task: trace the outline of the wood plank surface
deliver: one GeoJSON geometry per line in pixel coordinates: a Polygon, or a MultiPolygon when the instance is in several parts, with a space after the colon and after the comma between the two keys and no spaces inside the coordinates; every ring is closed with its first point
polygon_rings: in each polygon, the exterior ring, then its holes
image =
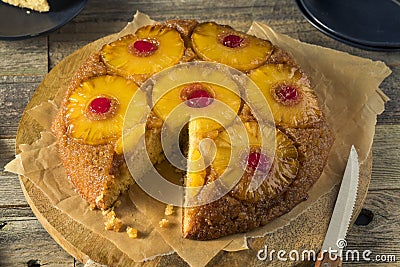
{"type": "Polygon", "coordinates": [[[374,159],[373,162],[372,175],[370,187],[370,191],[389,190],[396,189],[396,190],[400,189],[400,166],[399,162],[400,156],[400,125],[378,125],[376,128],[376,132],[373,145],[373,155],[374,159]]]}
{"type": "Polygon", "coordinates": [[[47,57],[47,39],[44,35],[33,39],[19,41],[9,42],[0,42],[0,58],[2,59],[0,71],[0,75],[33,75],[43,75],[48,72],[47,57]]]}
{"type": "Polygon", "coordinates": [[[6,209],[0,208],[1,225],[0,245],[0,266],[29,266],[28,262],[32,263],[36,262],[42,265],[55,266],[74,266],[74,259],[65,251],[50,237],[36,218],[29,207],[14,207],[6,209]]]}
{"type": "MultiPolygon", "coordinates": [[[[247,30],[253,19],[269,24],[276,30],[306,42],[336,49],[360,56],[383,61],[392,69],[393,73],[382,84],[381,89],[392,99],[386,106],[386,111],[379,117],[372,153],[374,157],[371,183],[364,207],[373,212],[374,217],[371,223],[365,226],[353,226],[348,237],[349,249],[371,249],[374,254],[397,254],[397,263],[375,264],[363,262],[346,262],[344,266],[400,266],[400,224],[399,219],[400,201],[400,171],[399,167],[400,153],[399,141],[400,125],[399,85],[400,81],[400,52],[372,52],[354,48],[331,39],[316,30],[304,19],[292,0],[257,1],[211,1],[177,0],[137,1],[111,0],[106,3],[101,0],[91,0],[81,13],[69,23],[59,30],[47,36],[40,36],[32,39],[16,41],[0,41],[0,228],[0,266],[39,266],[34,263],[49,266],[83,266],[59,246],[47,233],[30,210],[19,184],[18,176],[3,171],[4,165],[14,157],[14,140],[22,113],[29,100],[46,73],[70,53],[92,41],[120,30],[137,10],[147,13],[156,20],[163,20],[176,17],[183,18],[194,18],[200,20],[214,20],[220,23],[228,23],[241,30],[247,30]]],[[[216,257],[225,257],[225,264],[235,263],[234,259],[223,254],[216,257]]],[[[160,262],[160,266],[166,266],[171,259],[160,262]]],[[[259,261],[258,265],[265,264],[259,261]]]]}
{"type": "Polygon", "coordinates": [[[36,89],[45,76],[43,75],[29,75],[21,74],[23,75],[0,76],[1,83],[0,92],[0,126],[1,124],[0,133],[0,138],[14,138],[17,130],[19,121],[26,106],[36,89]]]}

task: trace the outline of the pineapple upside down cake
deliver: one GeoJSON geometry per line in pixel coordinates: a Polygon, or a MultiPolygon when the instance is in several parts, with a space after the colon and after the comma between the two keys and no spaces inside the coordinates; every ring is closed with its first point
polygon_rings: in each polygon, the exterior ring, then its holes
{"type": "MultiPolygon", "coordinates": [[[[127,140],[133,144],[140,137],[144,138],[148,157],[152,164],[157,165],[165,160],[161,135],[169,114],[182,103],[191,110],[202,110],[219,102],[225,104],[241,124],[247,139],[248,148],[245,155],[237,160],[241,173],[240,177],[227,193],[210,202],[183,207],[182,232],[184,238],[207,240],[254,229],[289,211],[300,202],[308,198],[307,192],[320,176],[326,163],[334,138],[328,126],[317,97],[307,77],[290,54],[268,41],[237,31],[230,27],[212,22],[199,23],[193,20],[173,20],[160,24],[145,26],[130,34],[103,46],[101,50],[90,56],[79,69],[70,84],[55,120],[52,129],[58,140],[59,152],[69,180],[76,190],[91,206],[105,210],[112,206],[120,194],[135,182],[131,177],[142,173],[129,173],[124,153],[126,143],[123,139],[124,120],[133,95],[143,100],[136,103],[134,117],[146,117],[142,127],[132,127],[127,140]],[[172,67],[190,63],[215,63],[234,69],[250,80],[261,93],[261,98],[250,87],[239,92],[218,84],[200,79],[194,82],[178,84],[164,94],[157,92],[164,84],[147,91],[142,85],[158,73],[172,67]],[[261,124],[256,113],[267,105],[271,113],[272,121],[261,124]],[[261,172],[262,178],[254,191],[248,189],[261,172]],[[157,102],[150,105],[152,95],[159,95],[157,102]]],[[[226,121],[222,124],[209,118],[191,118],[178,135],[183,136],[181,144],[187,159],[197,161],[198,165],[206,167],[197,169],[188,164],[183,183],[186,188],[202,186],[218,181],[228,169],[233,151],[241,142],[242,138],[232,116],[225,116],[226,121]],[[212,149],[202,149],[202,139],[213,140],[212,149]],[[213,151],[209,164],[205,164],[207,151],[213,151]]],[[[213,73],[215,79],[227,79],[213,73]]],[[[133,164],[141,165],[139,157],[133,164]]],[[[202,195],[201,189],[196,193],[202,195]]]]}

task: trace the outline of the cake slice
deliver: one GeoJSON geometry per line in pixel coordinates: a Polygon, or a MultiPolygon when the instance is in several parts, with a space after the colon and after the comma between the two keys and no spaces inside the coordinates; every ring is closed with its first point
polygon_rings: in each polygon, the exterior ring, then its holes
{"type": "Polygon", "coordinates": [[[268,201],[251,202],[239,199],[229,194],[209,204],[185,209],[183,221],[183,237],[192,239],[203,240],[213,239],[235,233],[245,232],[266,224],[270,221],[288,212],[300,202],[307,199],[307,193],[310,187],[315,183],[322,171],[329,152],[325,152],[321,153],[322,150],[329,149],[333,141],[327,126],[325,125],[320,128],[297,131],[295,137],[297,141],[304,143],[298,149],[300,161],[298,173],[291,185],[287,188],[285,192],[268,201]],[[308,143],[308,141],[313,141],[318,143],[308,143]]]}
{"type": "MultiPolygon", "coordinates": [[[[300,202],[306,200],[308,196],[307,192],[320,176],[326,163],[334,138],[323,116],[310,125],[300,124],[282,127],[261,126],[253,116],[250,107],[244,104],[239,116],[246,129],[246,133],[249,139],[249,151],[242,153],[235,157],[231,157],[234,146],[241,146],[246,136],[233,129],[233,138],[228,136],[227,131],[221,129],[216,133],[197,131],[203,126],[195,125],[202,123],[196,120],[189,123],[188,160],[193,160],[190,155],[197,154],[196,159],[201,157],[196,151],[201,150],[203,159],[215,156],[210,166],[201,171],[192,171],[188,169],[186,177],[186,185],[191,198],[193,193],[190,187],[206,185],[218,181],[227,169],[228,164],[232,164],[237,168],[244,171],[236,185],[220,198],[218,190],[212,191],[201,189],[197,191],[196,201],[206,203],[184,208],[182,230],[184,238],[200,240],[209,240],[236,233],[246,232],[266,224],[273,219],[287,213],[300,202]],[[212,138],[216,146],[216,153],[211,149],[202,149],[198,146],[203,138],[212,138]],[[250,186],[253,179],[257,180],[265,178],[254,191],[250,186]],[[255,168],[261,171],[261,176],[255,174],[255,168]],[[261,135],[266,139],[261,147],[261,135]]],[[[285,107],[280,107],[280,112],[285,113],[285,107]]],[[[204,162],[198,165],[207,166],[204,162]]],[[[308,116],[313,116],[312,111],[308,116]]]]}
{"type": "MultiPolygon", "coordinates": [[[[145,95],[140,91],[135,83],[120,76],[109,75],[105,65],[102,61],[99,53],[95,53],[80,67],[70,84],[53,125],[52,129],[58,140],[60,158],[65,168],[68,179],[80,195],[89,203],[91,207],[106,210],[117,200],[118,196],[128,188],[134,181],[129,172],[124,159],[122,140],[122,133],[124,118],[131,99],[134,94],[141,94],[142,104],[135,108],[135,117],[143,120],[148,113],[148,108],[145,95]]],[[[145,136],[148,145],[147,150],[151,161],[155,164],[163,160],[162,150],[160,140],[161,124],[156,121],[160,120],[150,114],[145,125],[147,129],[145,136]]],[[[141,158],[136,158],[136,164],[141,167],[141,158]]],[[[135,175],[139,175],[147,171],[143,169],[135,175]]],[[[143,131],[133,131],[140,136],[143,131]]],[[[139,123],[133,128],[140,129],[139,123]]]]}
{"type": "MultiPolygon", "coordinates": [[[[238,114],[246,129],[246,134],[249,139],[249,150],[236,157],[231,157],[234,146],[242,146],[246,135],[235,133],[229,138],[225,129],[211,135],[218,151],[202,150],[202,155],[196,157],[206,159],[215,156],[211,164],[202,171],[194,172],[188,169],[186,180],[187,192],[191,192],[187,198],[192,196],[193,192],[190,187],[208,185],[221,179],[229,164],[233,164],[238,169],[242,169],[243,173],[238,182],[229,192],[221,197],[215,196],[220,188],[214,191],[201,189],[196,192],[196,202],[207,203],[184,208],[182,230],[184,238],[203,240],[209,240],[236,233],[245,232],[264,225],[271,220],[288,212],[296,205],[307,198],[307,192],[320,176],[326,163],[334,138],[327,124],[315,93],[307,77],[296,64],[294,59],[287,53],[275,46],[263,64],[250,67],[247,74],[258,86],[265,98],[261,100],[260,95],[248,88],[242,93],[255,110],[245,103],[238,114]],[[256,111],[261,112],[266,105],[265,100],[272,112],[275,128],[270,129],[260,125],[254,115],[256,111]],[[258,187],[251,187],[251,181],[260,177],[255,174],[260,169],[263,180],[257,183],[258,187]],[[260,136],[265,138],[265,150],[260,144],[260,136]]],[[[210,133],[198,132],[200,122],[195,120],[189,123],[188,161],[194,152],[200,150],[199,144],[204,137],[210,138],[210,133]]],[[[197,47],[197,52],[203,59],[214,60],[203,56],[207,54],[217,55],[227,48],[220,45],[217,38],[201,38],[207,43],[197,47]]],[[[247,47],[229,45],[229,49],[234,51],[225,53],[230,62],[240,62],[243,52],[236,59],[236,54],[247,47]]],[[[229,38],[241,40],[244,36],[229,29],[229,38]]],[[[214,31],[221,31],[213,25],[214,31]]],[[[196,41],[196,37],[192,35],[192,41],[196,41]]],[[[205,32],[209,35],[219,35],[205,32]]],[[[251,62],[258,62],[247,58],[251,62]]],[[[203,166],[207,165],[204,161],[203,166]]]]}
{"type": "Polygon", "coordinates": [[[42,12],[48,12],[50,9],[50,7],[47,1],[45,0],[3,0],[1,1],[11,5],[23,8],[27,8],[35,11],[42,12]]]}

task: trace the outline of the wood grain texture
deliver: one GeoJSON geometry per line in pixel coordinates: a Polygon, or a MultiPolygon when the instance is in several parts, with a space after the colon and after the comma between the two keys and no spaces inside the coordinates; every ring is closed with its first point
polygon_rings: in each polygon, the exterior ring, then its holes
{"type": "Polygon", "coordinates": [[[15,157],[15,139],[0,139],[0,174],[3,176],[7,175],[5,174],[11,175],[4,171],[4,166],[15,157]]]}
{"type": "Polygon", "coordinates": [[[17,131],[19,121],[24,110],[31,97],[41,81],[42,81],[45,75],[26,76],[21,74],[21,76],[0,76],[1,83],[0,92],[0,126],[1,124],[0,133],[0,138],[14,138],[17,131]]]}
{"type": "MultiPolygon", "coordinates": [[[[36,261],[42,265],[55,266],[74,266],[74,259],[55,242],[48,234],[32,213],[29,207],[25,207],[25,208],[29,214],[20,214],[26,211],[20,210],[13,217],[9,217],[3,218],[4,214],[0,212],[2,219],[2,225],[4,225],[0,230],[0,266],[28,266],[28,261],[36,261]]],[[[0,209],[2,211],[5,209],[0,209]]]]}
{"type": "Polygon", "coordinates": [[[6,174],[1,176],[1,182],[8,185],[0,187],[0,196],[1,194],[0,203],[0,210],[15,207],[28,207],[28,204],[22,192],[21,187],[18,176],[16,175],[10,175],[6,174]]]}
{"type": "MultiPolygon", "coordinates": [[[[90,42],[120,30],[137,10],[147,13],[154,19],[163,20],[176,17],[203,20],[214,20],[220,23],[228,23],[240,30],[246,31],[254,19],[269,24],[276,30],[306,42],[332,48],[360,56],[383,61],[392,69],[393,73],[382,84],[381,88],[392,100],[387,103],[385,113],[378,117],[378,125],[372,152],[374,157],[370,190],[366,199],[365,208],[370,209],[375,215],[373,222],[366,226],[353,226],[348,237],[349,248],[372,249],[376,253],[389,253],[393,250],[398,254],[400,225],[396,211],[400,210],[400,202],[398,201],[400,182],[399,159],[400,107],[398,103],[400,96],[399,88],[400,80],[400,52],[370,52],[351,47],[331,39],[319,32],[304,19],[292,0],[272,1],[253,0],[249,1],[239,0],[235,1],[159,0],[155,1],[91,0],[79,16],[59,30],[49,35],[15,42],[0,41],[0,182],[0,266],[26,266],[29,260],[39,260],[41,264],[49,263],[48,266],[84,266],[63,251],[32,216],[28,211],[27,204],[19,185],[18,177],[3,171],[3,167],[14,155],[14,139],[23,109],[47,71],[52,68],[70,53],[90,42]],[[31,231],[35,232],[31,238],[18,239],[31,231]],[[17,251],[12,245],[11,241],[18,244],[17,251]],[[9,241],[3,242],[5,235],[9,241]],[[19,253],[24,256],[19,258],[19,253]]],[[[227,253],[220,253],[213,262],[237,265],[237,261],[227,253]]],[[[399,261],[397,263],[377,264],[362,262],[348,262],[343,266],[400,266],[399,261]]],[[[175,255],[160,260],[159,266],[174,265],[175,255]]],[[[74,234],[68,228],[61,232],[69,238],[74,234]]],[[[90,241],[100,241],[95,236],[87,235],[90,241]]],[[[90,253],[90,247],[81,247],[82,251],[90,253]]],[[[254,264],[260,266],[267,263],[253,261],[254,264]]],[[[281,238],[287,241],[287,236],[282,231],[281,238]]],[[[245,259],[254,260],[251,255],[245,255],[245,259]]],[[[79,259],[84,260],[84,255],[79,259]]]]}
{"type": "Polygon", "coordinates": [[[391,99],[386,105],[386,109],[384,113],[378,117],[378,124],[399,124],[400,120],[400,107],[399,102],[400,98],[399,94],[400,74],[400,63],[397,63],[397,65],[389,66],[392,70],[392,74],[386,79],[385,79],[381,85],[383,92],[391,99]]]}
{"type": "MultiPolygon", "coordinates": [[[[364,250],[371,250],[372,254],[369,258],[373,259],[378,255],[393,255],[397,258],[397,263],[387,263],[387,266],[399,266],[400,252],[399,239],[400,241],[400,192],[399,188],[394,190],[376,190],[369,191],[368,196],[363,207],[369,210],[375,215],[373,219],[367,226],[360,226],[354,225],[348,236],[347,241],[348,246],[347,249],[352,250],[359,250],[360,256],[364,250]]],[[[361,260],[358,262],[347,262],[350,264],[354,265],[358,264],[362,266],[370,266],[371,263],[361,260]]]]}
{"type": "Polygon", "coordinates": [[[21,207],[27,207],[28,205],[24,196],[22,192],[18,176],[15,174],[9,173],[4,171],[4,166],[10,161],[14,158],[15,150],[15,139],[0,139],[0,180],[2,184],[7,186],[0,186],[0,211],[2,211],[2,208],[21,207]]]}
{"type": "Polygon", "coordinates": [[[373,155],[375,159],[373,163],[370,191],[375,191],[389,189],[387,190],[396,189],[400,189],[400,166],[399,162],[400,158],[400,125],[377,125],[373,146],[373,155]]]}
{"type": "Polygon", "coordinates": [[[26,40],[11,42],[0,42],[0,55],[1,61],[0,75],[43,75],[48,72],[47,59],[47,38],[44,36],[37,38],[26,40]]]}

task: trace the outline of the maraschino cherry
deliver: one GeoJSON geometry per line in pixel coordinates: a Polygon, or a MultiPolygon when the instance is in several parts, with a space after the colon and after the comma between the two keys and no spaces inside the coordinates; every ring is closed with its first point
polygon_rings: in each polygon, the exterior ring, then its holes
{"type": "Polygon", "coordinates": [[[276,91],[277,96],[283,101],[285,102],[288,101],[295,101],[298,97],[299,94],[296,87],[291,85],[282,85],[278,87],[276,91]]]}
{"type": "Polygon", "coordinates": [[[264,172],[267,171],[270,165],[269,158],[265,155],[261,153],[257,152],[251,152],[248,157],[247,160],[247,166],[253,169],[254,171],[257,167],[257,169],[264,172]]]}
{"type": "Polygon", "coordinates": [[[92,100],[92,101],[89,106],[90,111],[96,114],[102,114],[106,113],[110,110],[111,106],[111,99],[104,97],[99,97],[92,100]]]}
{"type": "Polygon", "coordinates": [[[240,46],[243,40],[240,36],[236,35],[228,35],[223,38],[222,43],[225,46],[231,48],[235,48],[240,46]]]}

